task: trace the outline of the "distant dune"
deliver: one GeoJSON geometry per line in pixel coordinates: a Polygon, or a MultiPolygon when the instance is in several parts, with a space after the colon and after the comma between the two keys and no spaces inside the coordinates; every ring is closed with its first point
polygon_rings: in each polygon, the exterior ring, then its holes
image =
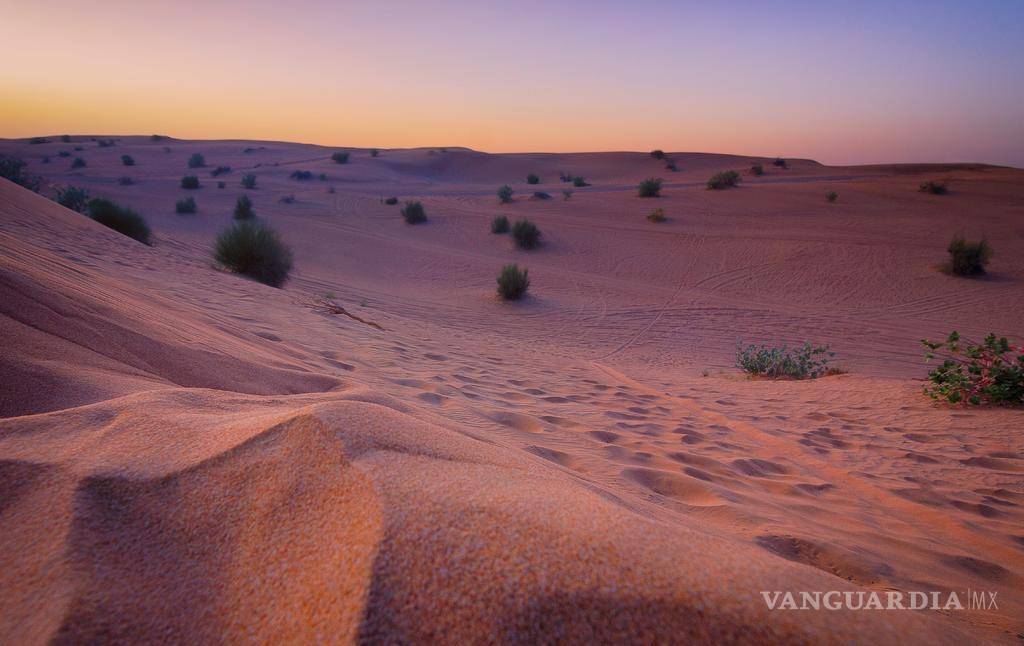
{"type": "Polygon", "coordinates": [[[371,151],[274,142],[206,141],[120,137],[110,148],[76,135],[71,142],[0,141],[0,154],[22,156],[43,180],[41,196],[0,179],[0,643],[185,641],[930,643],[1013,642],[1024,629],[1024,448],[1020,410],[937,407],[921,393],[923,337],[994,332],[1024,340],[1024,171],[973,164],[830,167],[811,161],[693,153],[486,154],[462,148],[371,151]],[[295,268],[283,290],[214,267],[210,248],[243,193],[294,252],[295,268]],[[998,609],[915,612],[768,610],[761,591],[963,591],[997,591],[998,609]],[[829,343],[844,374],[805,381],[748,380],[733,365],[737,342],[801,343],[829,343]],[[47,199],[70,184],[143,213],[153,231],[153,246],[143,245],[47,199]],[[958,279],[938,270],[951,235],[987,236],[996,251],[986,278],[958,279]],[[541,247],[525,251],[488,228],[498,215],[532,220],[543,233],[541,247]],[[528,268],[532,286],[525,300],[508,304],[495,297],[495,275],[509,262],[528,268]],[[711,173],[741,171],[737,189],[706,191],[711,173]],[[411,227],[398,214],[409,199],[423,203],[429,220],[411,227]],[[660,198],[637,198],[637,183],[650,176],[664,179],[660,198]],[[925,180],[948,182],[947,196],[918,192],[925,180]],[[188,194],[199,205],[196,214],[176,214],[175,202],[188,194]],[[185,174],[199,176],[201,189],[181,189],[185,174]],[[495,192],[507,183],[514,201],[501,205],[495,192]],[[193,152],[205,156],[205,167],[186,167],[193,152]],[[255,190],[239,185],[249,172],[258,177],[255,190]],[[348,164],[332,163],[334,151],[349,151],[348,164]],[[647,221],[657,207],[667,220],[647,221]]]}

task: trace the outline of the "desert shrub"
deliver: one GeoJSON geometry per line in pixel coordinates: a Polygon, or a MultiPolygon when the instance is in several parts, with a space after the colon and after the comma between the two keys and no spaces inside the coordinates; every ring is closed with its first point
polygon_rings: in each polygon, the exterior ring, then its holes
{"type": "Polygon", "coordinates": [[[51,160],[49,156],[47,156],[42,159],[42,163],[45,164],[50,164],[51,162],[51,160]]]}
{"type": "Polygon", "coordinates": [[[230,173],[232,170],[230,166],[218,166],[210,172],[211,177],[218,177],[218,176],[230,173]]]}
{"type": "Polygon", "coordinates": [[[247,174],[242,178],[241,183],[242,186],[247,189],[255,189],[257,184],[257,179],[255,175],[251,174],[247,174]]]}
{"type": "Polygon", "coordinates": [[[393,196],[392,197],[385,198],[384,203],[388,205],[394,205],[398,203],[398,198],[393,196]]]}
{"type": "Polygon", "coordinates": [[[528,270],[524,269],[520,270],[516,264],[505,265],[496,280],[498,286],[497,291],[501,298],[505,300],[519,300],[525,295],[529,287],[530,282],[528,276],[528,270]]]}
{"type": "Polygon", "coordinates": [[[129,155],[122,155],[121,158],[122,164],[125,166],[135,166],[135,161],[133,157],[129,155]]]}
{"type": "Polygon", "coordinates": [[[197,212],[197,205],[195,199],[192,197],[188,197],[177,201],[175,209],[177,214],[192,214],[197,212]]]}
{"type": "Polygon", "coordinates": [[[114,139],[98,139],[97,142],[98,147],[104,148],[111,147],[115,146],[116,143],[114,139]]]}
{"type": "Polygon", "coordinates": [[[572,178],[572,182],[574,186],[580,188],[589,186],[589,185],[582,176],[576,176],[572,178]]]}
{"type": "Polygon", "coordinates": [[[659,197],[662,184],[662,180],[659,178],[649,178],[642,181],[638,186],[638,193],[639,197],[649,198],[652,197],[659,197]]]}
{"type": "Polygon", "coordinates": [[[0,176],[31,191],[38,192],[41,182],[40,178],[26,174],[25,169],[28,163],[19,158],[4,156],[0,156],[0,176]]]}
{"type": "Polygon", "coordinates": [[[295,203],[296,199],[294,195],[290,194],[288,195],[282,196],[279,200],[280,203],[287,204],[291,204],[295,203]]]}
{"type": "Polygon", "coordinates": [[[516,222],[512,228],[512,234],[517,246],[523,249],[532,249],[538,246],[540,242],[541,233],[538,227],[527,219],[523,219],[516,222]]]}
{"type": "Polygon", "coordinates": [[[707,188],[713,190],[723,190],[737,185],[742,180],[738,171],[731,170],[717,173],[710,178],[707,183],[707,188]]]}
{"type": "Polygon", "coordinates": [[[56,191],[55,201],[66,208],[82,213],[87,213],[89,202],[89,194],[87,190],[80,187],[68,186],[56,191]]]}
{"type": "Polygon", "coordinates": [[[198,177],[194,175],[187,175],[182,177],[181,182],[181,187],[185,189],[198,189],[201,185],[198,177]]]}
{"type": "Polygon", "coordinates": [[[501,234],[509,232],[510,228],[510,224],[509,220],[506,216],[502,215],[492,219],[490,229],[493,234],[501,234]]]}
{"type": "Polygon", "coordinates": [[[336,152],[331,155],[331,159],[338,164],[348,164],[350,154],[347,152],[336,152]]]}
{"type": "Polygon", "coordinates": [[[497,194],[498,198],[501,203],[508,203],[512,202],[513,190],[510,186],[504,185],[498,189],[497,194]]]}
{"type": "Polygon", "coordinates": [[[238,221],[230,228],[220,233],[215,243],[214,258],[222,265],[237,273],[249,276],[260,282],[277,288],[285,283],[293,263],[292,252],[281,240],[276,232],[256,220],[238,221]]]}
{"type": "Polygon", "coordinates": [[[919,191],[936,195],[945,195],[948,191],[948,186],[946,182],[926,181],[919,186],[919,191]]]}
{"type": "Polygon", "coordinates": [[[153,133],[150,137],[150,141],[157,142],[162,141],[167,139],[167,137],[162,135],[154,134],[153,133]]]}
{"type": "Polygon", "coordinates": [[[71,167],[72,169],[76,169],[86,167],[86,161],[80,157],[76,157],[73,161],[71,167]]]}
{"type": "Polygon", "coordinates": [[[64,158],[70,157],[71,153],[66,150],[62,150],[58,152],[58,156],[64,158]]]}
{"type": "Polygon", "coordinates": [[[835,353],[830,351],[828,346],[815,346],[806,341],[802,346],[790,350],[784,345],[780,347],[757,346],[751,345],[744,347],[738,344],[736,358],[736,365],[749,374],[776,379],[813,379],[830,373],[828,363],[835,353]]]}
{"type": "Polygon", "coordinates": [[[144,218],[134,211],[106,199],[94,198],[88,202],[88,214],[94,221],[145,244],[150,244],[151,231],[144,218]]]}
{"type": "Polygon", "coordinates": [[[573,177],[563,171],[562,173],[561,171],[559,177],[561,182],[567,183],[572,181],[573,177]]]}
{"type": "Polygon", "coordinates": [[[171,148],[167,146],[164,146],[163,148],[163,152],[166,154],[168,154],[171,152],[171,148]]]}
{"type": "Polygon", "coordinates": [[[318,179],[321,181],[325,181],[329,178],[328,177],[325,173],[321,173],[318,175],[318,179]]]}
{"type": "Polygon", "coordinates": [[[83,147],[81,146],[75,146],[74,149],[74,151],[79,152],[83,150],[83,147]]]}
{"type": "Polygon", "coordinates": [[[551,199],[551,195],[549,193],[542,191],[535,191],[532,196],[534,199],[541,200],[547,200],[551,199]]]}
{"type": "Polygon", "coordinates": [[[834,191],[830,191],[825,194],[826,199],[829,203],[833,203],[837,201],[838,197],[838,193],[834,191]]]}
{"type": "Polygon", "coordinates": [[[255,213],[251,199],[247,195],[243,195],[237,198],[233,214],[234,219],[239,220],[255,219],[255,213]]]}
{"type": "Polygon", "coordinates": [[[220,189],[224,189],[226,186],[226,182],[224,181],[218,181],[217,184],[217,188],[220,189]]]}
{"type": "Polygon", "coordinates": [[[751,175],[756,176],[762,176],[764,173],[763,166],[760,164],[755,164],[751,166],[750,171],[751,175]]]}
{"type": "Polygon", "coordinates": [[[378,149],[371,149],[370,151],[371,157],[375,158],[379,156],[380,152],[378,149]]]}
{"type": "Polygon", "coordinates": [[[539,184],[540,180],[539,176],[533,173],[529,173],[526,179],[527,183],[531,185],[539,184]]]}
{"type": "Polygon", "coordinates": [[[193,153],[189,158],[187,164],[188,168],[200,168],[206,165],[204,156],[199,153],[193,153]]]}
{"type": "Polygon", "coordinates": [[[782,158],[778,157],[772,162],[773,165],[784,169],[788,168],[788,162],[782,158]]]}
{"type": "Polygon", "coordinates": [[[984,274],[986,265],[992,254],[992,249],[985,239],[975,242],[967,241],[963,236],[955,236],[951,241],[947,249],[950,256],[947,269],[951,273],[963,276],[984,274]]]}
{"type": "Polygon", "coordinates": [[[28,143],[33,145],[44,144],[49,143],[50,140],[44,137],[33,137],[28,140],[28,143]]]}
{"type": "Polygon", "coordinates": [[[1014,405],[1024,404],[1024,346],[1012,347],[1004,336],[998,338],[991,332],[980,344],[962,339],[958,332],[953,331],[944,342],[920,341],[927,349],[926,360],[930,361],[938,355],[943,359],[943,363],[930,371],[923,391],[933,399],[950,403],[1014,405]]]}
{"type": "Polygon", "coordinates": [[[407,224],[419,224],[427,221],[425,209],[420,201],[409,201],[401,208],[401,213],[407,224]]]}
{"type": "Polygon", "coordinates": [[[572,197],[573,193],[573,191],[569,189],[563,189],[562,191],[563,197],[563,201],[567,201],[572,197]]]}
{"type": "Polygon", "coordinates": [[[133,178],[127,176],[123,176],[118,179],[118,184],[122,186],[127,186],[136,184],[133,178]]]}
{"type": "Polygon", "coordinates": [[[658,208],[647,215],[647,219],[652,222],[656,223],[660,223],[666,221],[666,217],[662,208],[658,208]]]}
{"type": "Polygon", "coordinates": [[[674,160],[670,160],[665,163],[665,168],[671,172],[677,172],[678,169],[675,161],[674,160]]]}
{"type": "Polygon", "coordinates": [[[70,136],[70,135],[65,134],[60,137],[61,141],[65,143],[70,143],[72,140],[70,136]]]}
{"type": "Polygon", "coordinates": [[[665,158],[665,154],[661,149],[657,149],[650,152],[651,157],[655,159],[661,160],[665,158]]]}
{"type": "Polygon", "coordinates": [[[291,173],[290,178],[300,181],[305,181],[313,179],[313,172],[306,170],[296,170],[291,173]]]}

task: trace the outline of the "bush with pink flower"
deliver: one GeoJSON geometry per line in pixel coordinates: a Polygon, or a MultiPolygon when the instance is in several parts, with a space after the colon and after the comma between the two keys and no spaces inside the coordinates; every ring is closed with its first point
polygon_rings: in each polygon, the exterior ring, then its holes
{"type": "Polygon", "coordinates": [[[944,342],[933,342],[923,338],[922,343],[928,350],[925,358],[929,361],[937,357],[943,359],[942,364],[929,371],[928,382],[924,389],[926,394],[935,400],[974,405],[990,404],[999,405],[1024,405],[1024,346],[1012,346],[1005,337],[997,337],[991,332],[980,344],[964,339],[954,330],[944,342]]]}

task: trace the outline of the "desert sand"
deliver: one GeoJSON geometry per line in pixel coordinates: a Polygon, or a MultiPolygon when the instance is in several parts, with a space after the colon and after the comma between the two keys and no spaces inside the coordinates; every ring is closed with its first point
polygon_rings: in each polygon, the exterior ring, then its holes
{"type": "Polygon", "coordinates": [[[109,149],[75,135],[88,166],[72,171],[62,143],[0,142],[0,153],[21,155],[45,181],[41,196],[0,179],[0,643],[116,641],[665,642],[932,643],[1015,642],[1024,628],[1024,444],[1021,410],[960,408],[934,404],[922,394],[923,337],[994,332],[1024,340],[1024,171],[972,165],[836,167],[795,159],[784,170],[761,158],[675,152],[676,173],[645,153],[487,154],[464,149],[352,150],[350,164],[331,163],[333,148],[276,142],[188,141],[122,137],[109,149]],[[243,192],[295,252],[295,271],[283,290],[214,268],[209,248],[243,192]],[[998,609],[951,611],[769,611],[760,591],[963,591],[997,591],[998,609]],[[805,342],[830,343],[845,373],[805,382],[750,380],[732,366],[737,342],[805,342]],[[81,186],[141,211],[154,229],[154,246],[144,246],[46,198],[61,185],[81,186]],[[950,236],[959,232],[990,239],[996,251],[987,278],[968,280],[938,272],[950,236]],[[487,228],[499,214],[536,221],[545,244],[526,252],[487,228]],[[510,261],[529,268],[532,285],[527,300],[508,304],[496,298],[494,277],[510,261]],[[704,190],[709,174],[757,163],[767,171],[726,192],[704,190]],[[430,221],[410,227],[382,197],[422,200],[430,221]],[[190,153],[205,155],[199,191],[179,188],[190,153]],[[665,178],[663,198],[639,199],[635,184],[649,175],[665,178]],[[326,293],[360,320],[311,306],[326,293]],[[563,170],[591,182],[563,200],[563,170]],[[919,182],[949,180],[949,195],[919,194],[919,182]],[[173,203],[189,193],[199,202],[196,215],[177,215],[173,203]],[[504,183],[516,189],[514,203],[499,204],[494,191],[504,183]],[[301,182],[288,178],[298,168],[328,177],[301,182]],[[655,225],[644,217],[660,206],[669,220],[655,225]],[[255,191],[238,185],[248,171],[259,177],[255,191]],[[233,167],[228,175],[208,177],[218,164],[233,167]]]}

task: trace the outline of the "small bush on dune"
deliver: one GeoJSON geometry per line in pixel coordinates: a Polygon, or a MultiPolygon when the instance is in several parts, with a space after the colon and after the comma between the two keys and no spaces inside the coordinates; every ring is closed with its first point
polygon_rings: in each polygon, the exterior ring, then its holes
{"type": "Polygon", "coordinates": [[[559,177],[561,182],[567,183],[572,181],[573,177],[563,171],[562,173],[561,171],[559,177]]]}
{"type": "Polygon", "coordinates": [[[829,203],[833,203],[837,201],[838,197],[838,193],[834,191],[830,191],[826,193],[826,199],[829,203]]]}
{"type": "Polygon", "coordinates": [[[750,169],[750,174],[754,176],[762,176],[764,173],[763,166],[760,164],[753,164],[750,169]]]}
{"type": "Polygon", "coordinates": [[[255,175],[251,174],[247,174],[242,178],[241,183],[242,186],[247,189],[255,189],[257,184],[257,179],[255,175]]]}
{"type": "Polygon", "coordinates": [[[665,158],[665,153],[659,149],[651,151],[650,155],[655,159],[661,160],[665,158]]]}
{"type": "Polygon", "coordinates": [[[136,184],[133,178],[127,176],[123,176],[118,179],[118,184],[122,186],[127,186],[136,184]]]}
{"type": "Polygon", "coordinates": [[[551,195],[549,193],[541,191],[536,191],[532,194],[533,199],[540,200],[547,200],[551,199],[551,195]]]}
{"type": "Polygon", "coordinates": [[[61,141],[65,143],[70,143],[72,140],[70,136],[70,135],[65,134],[60,137],[61,141]]]}
{"type": "Polygon", "coordinates": [[[956,236],[951,241],[947,249],[950,259],[946,268],[951,273],[962,276],[979,275],[985,273],[985,266],[988,262],[992,254],[992,249],[985,239],[975,242],[967,241],[963,236],[956,236]]]}
{"type": "Polygon", "coordinates": [[[290,178],[300,181],[305,181],[313,179],[313,172],[306,170],[296,170],[291,173],[290,178]]]}
{"type": "Polygon", "coordinates": [[[86,161],[80,157],[76,157],[73,161],[71,167],[72,169],[76,169],[86,167],[86,161]]]}
{"type": "Polygon", "coordinates": [[[83,150],[83,147],[81,146],[75,146],[74,149],[74,151],[79,152],[83,150]]]}
{"type": "Polygon", "coordinates": [[[80,187],[68,186],[62,189],[58,189],[55,198],[56,202],[66,208],[82,213],[87,213],[89,202],[89,194],[87,190],[80,187]]]}
{"type": "Polygon", "coordinates": [[[88,202],[88,213],[92,219],[101,224],[145,244],[150,244],[151,231],[144,218],[133,210],[119,205],[109,200],[100,198],[94,198],[88,202]]]}
{"type": "Polygon", "coordinates": [[[678,169],[675,161],[673,160],[669,160],[665,165],[666,170],[668,170],[671,172],[677,172],[678,169]]]}
{"type": "Polygon", "coordinates": [[[540,180],[539,176],[532,173],[527,176],[527,183],[531,185],[539,184],[540,180]]]}
{"type": "Polygon", "coordinates": [[[197,205],[195,199],[191,197],[187,197],[176,202],[176,213],[181,214],[194,214],[197,210],[197,205]]]}
{"type": "Polygon", "coordinates": [[[507,233],[510,229],[510,224],[509,220],[506,216],[502,215],[492,219],[490,229],[493,234],[500,234],[507,233]]]}
{"type": "Polygon", "coordinates": [[[286,282],[293,263],[292,252],[281,240],[277,233],[260,222],[254,220],[238,221],[230,228],[220,233],[215,243],[214,258],[222,265],[237,273],[249,276],[260,282],[278,288],[286,282]]]}
{"type": "Polygon", "coordinates": [[[187,164],[189,168],[200,168],[206,165],[204,156],[199,153],[193,153],[188,160],[187,164]]]}
{"type": "Polygon", "coordinates": [[[579,188],[590,186],[582,176],[576,176],[572,178],[572,182],[574,186],[579,188]]]}
{"type": "Polygon", "coordinates": [[[659,197],[662,184],[662,180],[659,178],[648,178],[641,182],[638,187],[638,193],[639,197],[647,198],[654,197],[659,197]]]}
{"type": "Polygon", "coordinates": [[[328,177],[325,173],[321,173],[320,175],[319,173],[318,179],[321,181],[325,181],[329,178],[328,177]]]}
{"type": "Polygon", "coordinates": [[[182,177],[181,182],[181,186],[183,189],[187,189],[191,190],[195,189],[199,189],[201,185],[198,177],[194,175],[187,175],[182,177]]]}
{"type": "Polygon", "coordinates": [[[711,190],[723,190],[737,185],[741,180],[740,174],[737,171],[732,170],[716,173],[707,181],[707,188],[711,190]]]}
{"type": "Polygon", "coordinates": [[[527,219],[523,219],[516,222],[512,228],[512,234],[516,244],[520,248],[529,250],[537,247],[540,243],[541,233],[538,227],[527,219]]]}
{"type": "Polygon", "coordinates": [[[348,164],[350,154],[347,152],[336,152],[331,155],[331,160],[338,164],[348,164]]]}
{"type": "Polygon", "coordinates": [[[380,152],[378,149],[371,149],[370,152],[371,157],[375,158],[379,156],[380,152]]]}
{"type": "Polygon", "coordinates": [[[664,213],[663,209],[659,208],[647,215],[647,219],[652,222],[656,223],[660,223],[666,221],[667,219],[664,213]]]}
{"type": "Polygon", "coordinates": [[[230,173],[232,169],[230,166],[218,166],[210,172],[211,177],[218,177],[218,176],[230,173]]]}
{"type": "Polygon", "coordinates": [[[289,195],[282,196],[279,200],[280,203],[287,204],[291,204],[295,203],[296,199],[294,195],[289,194],[289,195]]]}
{"type": "Polygon", "coordinates": [[[98,139],[97,142],[98,147],[104,148],[111,147],[115,146],[116,143],[114,139],[98,139]]]}
{"type": "Polygon", "coordinates": [[[504,185],[498,189],[497,194],[498,198],[501,203],[508,203],[512,202],[513,190],[510,186],[504,185]]]}
{"type": "Polygon", "coordinates": [[[42,158],[42,163],[45,164],[50,164],[51,162],[50,158],[49,156],[42,158]]]}
{"type": "Polygon", "coordinates": [[[122,164],[125,166],[135,166],[135,161],[133,157],[129,155],[122,155],[121,158],[122,164]]]}
{"type": "Polygon", "coordinates": [[[28,143],[33,145],[44,144],[49,143],[49,139],[42,137],[33,137],[29,139],[28,143]]]}
{"type": "Polygon", "coordinates": [[[520,270],[516,264],[505,265],[496,280],[498,286],[497,290],[502,299],[507,300],[519,300],[525,295],[529,287],[530,282],[528,276],[528,270],[524,269],[520,270]]]}
{"type": "Polygon", "coordinates": [[[936,195],[945,195],[948,191],[948,186],[946,182],[926,181],[919,186],[919,191],[936,195]]]}
{"type": "Polygon", "coordinates": [[[58,152],[58,156],[64,158],[70,157],[71,153],[66,150],[62,150],[58,152]]]}
{"type": "Polygon", "coordinates": [[[217,188],[220,189],[224,189],[226,186],[226,182],[222,181],[218,181],[217,184],[217,188]]]}
{"type": "Polygon", "coordinates": [[[788,169],[788,163],[785,159],[781,158],[777,158],[773,162],[772,161],[773,165],[784,169],[788,169]]]}
{"type": "Polygon", "coordinates": [[[406,203],[401,210],[402,215],[407,224],[419,224],[427,221],[425,209],[419,201],[412,201],[406,203]]]}
{"type": "Polygon", "coordinates": [[[0,156],[0,177],[26,188],[34,192],[38,192],[40,187],[41,180],[37,177],[29,175],[24,171],[28,164],[24,160],[14,157],[0,156]]]}
{"type": "Polygon", "coordinates": [[[150,140],[154,142],[157,142],[162,141],[167,139],[167,137],[165,136],[160,135],[156,134],[154,134],[150,136],[150,140]]]}
{"type": "Polygon", "coordinates": [[[812,379],[831,373],[828,364],[834,353],[826,346],[814,346],[807,341],[803,345],[790,351],[785,345],[781,347],[756,346],[752,345],[745,347],[741,345],[737,346],[736,365],[749,374],[776,379],[812,379]]]}
{"type": "Polygon", "coordinates": [[[384,200],[384,203],[388,205],[394,205],[398,203],[398,198],[393,196],[384,200]]]}
{"type": "Polygon", "coordinates": [[[563,201],[567,201],[572,197],[573,193],[573,191],[569,189],[563,189],[562,191],[563,197],[563,201]]]}
{"type": "Polygon", "coordinates": [[[239,220],[246,220],[255,218],[255,213],[252,201],[247,195],[243,195],[236,199],[233,215],[234,219],[239,220]]]}
{"type": "Polygon", "coordinates": [[[938,353],[943,359],[943,363],[930,371],[924,392],[933,399],[954,404],[963,403],[974,405],[990,404],[1001,405],[1024,405],[1024,345],[1012,347],[1004,336],[998,338],[991,332],[980,344],[962,339],[958,332],[953,331],[944,342],[920,341],[927,348],[926,361],[932,361],[938,353]]]}

